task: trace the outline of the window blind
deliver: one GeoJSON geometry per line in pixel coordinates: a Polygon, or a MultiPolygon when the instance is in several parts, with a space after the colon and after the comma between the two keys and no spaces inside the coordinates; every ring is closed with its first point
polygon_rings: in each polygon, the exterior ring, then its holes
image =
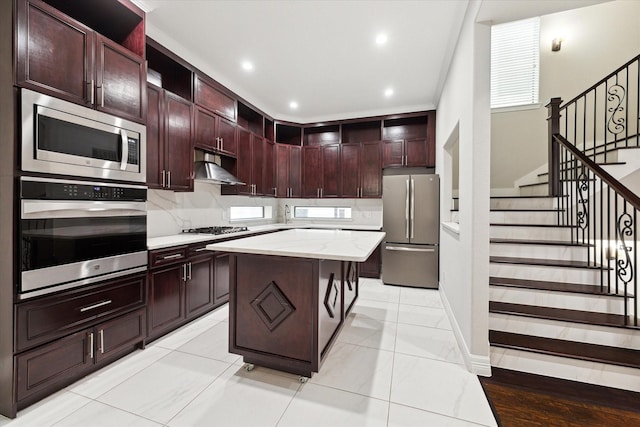
{"type": "Polygon", "coordinates": [[[491,37],[491,107],[495,108],[534,104],[538,103],[539,81],[539,17],[492,26],[491,37]]]}

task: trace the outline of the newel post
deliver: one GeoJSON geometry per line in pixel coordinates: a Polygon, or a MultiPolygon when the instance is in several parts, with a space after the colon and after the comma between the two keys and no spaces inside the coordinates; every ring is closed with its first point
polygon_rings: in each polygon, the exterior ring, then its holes
{"type": "Polygon", "coordinates": [[[548,155],[549,189],[549,196],[556,196],[560,195],[560,187],[559,183],[560,173],[560,151],[558,143],[555,142],[553,136],[560,133],[560,106],[562,102],[562,98],[556,97],[550,99],[549,103],[546,106],[548,110],[548,155]]]}

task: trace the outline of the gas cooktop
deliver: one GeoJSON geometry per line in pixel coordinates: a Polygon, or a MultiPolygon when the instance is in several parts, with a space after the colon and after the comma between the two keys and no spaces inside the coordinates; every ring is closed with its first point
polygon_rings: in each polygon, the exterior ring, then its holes
{"type": "Polygon", "coordinates": [[[209,227],[203,227],[187,229],[182,230],[182,233],[197,234],[211,234],[216,235],[233,233],[237,232],[248,231],[247,227],[222,226],[211,226],[209,227]]]}

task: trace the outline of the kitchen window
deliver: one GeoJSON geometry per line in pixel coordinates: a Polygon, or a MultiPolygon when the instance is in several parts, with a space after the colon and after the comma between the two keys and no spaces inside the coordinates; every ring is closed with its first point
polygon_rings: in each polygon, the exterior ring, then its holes
{"type": "Polygon", "coordinates": [[[259,220],[264,219],[270,217],[270,209],[266,209],[265,206],[238,206],[234,207],[229,207],[229,217],[231,221],[248,220],[259,220]]]}
{"type": "Polygon", "coordinates": [[[294,206],[294,218],[315,219],[352,219],[352,209],[349,207],[316,207],[294,206]]]}

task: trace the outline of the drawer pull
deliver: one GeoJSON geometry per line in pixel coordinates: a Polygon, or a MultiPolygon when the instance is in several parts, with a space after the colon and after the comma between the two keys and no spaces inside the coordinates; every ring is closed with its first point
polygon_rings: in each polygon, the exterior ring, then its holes
{"type": "Polygon", "coordinates": [[[199,252],[207,250],[206,247],[202,247],[202,248],[195,249],[195,252],[199,252]]]}
{"type": "Polygon", "coordinates": [[[89,306],[84,307],[80,309],[80,312],[84,312],[97,308],[108,305],[112,303],[112,300],[107,300],[99,303],[94,304],[89,306]]]}
{"type": "Polygon", "coordinates": [[[93,338],[93,333],[89,333],[89,358],[92,359],[94,358],[94,353],[93,349],[94,345],[93,338]]]}
{"type": "Polygon", "coordinates": [[[161,258],[164,260],[166,260],[179,258],[183,256],[182,254],[174,254],[172,255],[168,255],[161,258]]]}

